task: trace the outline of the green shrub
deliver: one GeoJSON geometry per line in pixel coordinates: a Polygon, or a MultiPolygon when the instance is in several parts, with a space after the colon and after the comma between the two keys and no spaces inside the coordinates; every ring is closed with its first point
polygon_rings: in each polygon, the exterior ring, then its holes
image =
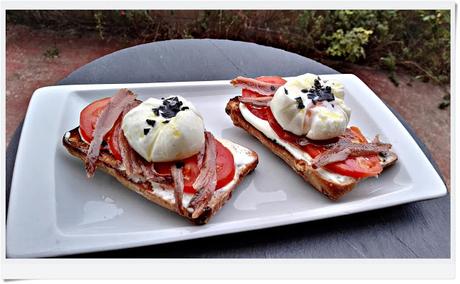
{"type": "MultiPolygon", "coordinates": [[[[316,55],[320,51],[325,51],[326,55],[337,57],[347,61],[354,62],[366,56],[366,60],[361,62],[371,65],[383,64],[390,68],[392,72],[400,66],[410,70],[420,78],[428,79],[440,83],[449,83],[450,69],[450,10],[418,10],[414,11],[406,10],[345,10],[343,11],[303,11],[299,18],[299,33],[303,35],[307,42],[314,44],[308,47],[309,51],[316,55]],[[372,33],[367,36],[364,30],[372,33]],[[361,30],[359,34],[352,31],[361,30]]],[[[324,56],[324,52],[320,52],[320,56],[324,56]]]]}
{"type": "Polygon", "coordinates": [[[371,30],[367,30],[361,27],[353,28],[352,30],[345,33],[342,29],[339,29],[326,39],[331,42],[330,43],[326,51],[329,55],[338,57],[342,57],[351,62],[355,62],[361,57],[365,58],[364,44],[365,46],[369,40],[369,36],[374,32],[371,30]]]}

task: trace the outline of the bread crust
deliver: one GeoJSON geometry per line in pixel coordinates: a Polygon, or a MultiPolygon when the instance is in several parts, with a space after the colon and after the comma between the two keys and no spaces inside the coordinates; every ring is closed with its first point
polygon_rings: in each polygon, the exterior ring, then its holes
{"type": "MultiPolygon", "coordinates": [[[[283,160],[298,174],[305,180],[309,182],[314,188],[332,200],[337,200],[356,186],[360,179],[350,178],[350,182],[338,183],[325,179],[318,171],[312,168],[306,161],[297,159],[283,147],[270,139],[244,119],[241,113],[239,106],[240,103],[237,96],[232,99],[228,102],[225,110],[232,120],[234,125],[243,129],[256,138],[264,145],[268,148],[275,154],[283,160]]],[[[382,166],[387,167],[393,165],[397,159],[397,155],[391,152],[390,155],[381,160],[382,166]]]]}
{"type": "MultiPolygon", "coordinates": [[[[198,214],[194,212],[196,217],[192,217],[192,212],[185,210],[180,213],[176,210],[174,201],[171,202],[153,194],[152,186],[150,182],[135,182],[129,179],[125,171],[119,169],[120,163],[107,150],[101,150],[96,166],[103,171],[116,178],[122,184],[126,187],[139,194],[148,200],[156,204],[172,211],[186,218],[196,225],[206,224],[212,216],[218,212],[222,207],[231,197],[232,191],[235,189],[245,176],[254,170],[258,163],[258,158],[256,152],[248,150],[253,159],[253,161],[241,168],[235,184],[228,190],[223,191],[219,190],[215,191],[213,196],[207,205],[198,214]]],[[[62,141],[64,146],[71,155],[83,161],[85,161],[88,144],[82,140],[77,127],[65,134],[62,141]]]]}

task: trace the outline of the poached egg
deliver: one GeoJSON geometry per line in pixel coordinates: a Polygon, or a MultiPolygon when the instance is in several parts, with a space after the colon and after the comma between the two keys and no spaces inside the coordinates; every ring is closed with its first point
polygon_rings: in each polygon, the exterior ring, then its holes
{"type": "Polygon", "coordinates": [[[184,98],[180,96],[171,96],[163,99],[150,98],[131,110],[124,116],[121,127],[128,142],[135,151],[146,160],[150,162],[165,162],[185,159],[198,153],[205,143],[204,129],[204,125],[202,117],[192,104],[184,98]]]}
{"type": "Polygon", "coordinates": [[[344,133],[350,120],[351,110],[344,102],[344,86],[339,82],[332,80],[322,80],[319,76],[308,73],[303,75],[296,77],[288,81],[278,89],[270,103],[270,108],[276,120],[284,130],[288,131],[300,136],[305,136],[310,139],[315,140],[322,140],[334,138],[344,133]]]}

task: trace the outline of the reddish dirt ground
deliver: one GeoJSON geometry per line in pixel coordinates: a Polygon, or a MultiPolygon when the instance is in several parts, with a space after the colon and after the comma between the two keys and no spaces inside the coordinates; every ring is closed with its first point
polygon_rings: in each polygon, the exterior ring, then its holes
{"type": "MultiPolygon", "coordinates": [[[[53,85],[81,66],[97,58],[123,48],[128,44],[115,40],[102,40],[95,36],[86,36],[82,37],[43,30],[35,30],[22,26],[9,25],[7,28],[6,37],[6,143],[8,144],[15,130],[24,117],[33,91],[41,87],[53,85]],[[59,51],[59,55],[53,59],[43,54],[55,48],[59,51]]],[[[388,78],[385,72],[366,67],[351,65],[342,71],[355,74],[369,86],[380,98],[403,116],[430,150],[434,158],[438,164],[450,189],[450,107],[442,111],[437,107],[445,93],[441,87],[428,83],[412,81],[410,76],[400,73],[396,74],[400,83],[397,88],[388,78]]]]}
{"type": "Polygon", "coordinates": [[[31,96],[36,89],[55,84],[76,69],[100,57],[126,47],[121,42],[102,40],[95,36],[89,36],[81,37],[63,34],[45,30],[35,30],[22,26],[8,26],[6,32],[6,144],[8,144],[16,128],[24,118],[31,96]],[[55,58],[43,55],[47,52],[55,49],[59,50],[59,55],[55,58]]]}

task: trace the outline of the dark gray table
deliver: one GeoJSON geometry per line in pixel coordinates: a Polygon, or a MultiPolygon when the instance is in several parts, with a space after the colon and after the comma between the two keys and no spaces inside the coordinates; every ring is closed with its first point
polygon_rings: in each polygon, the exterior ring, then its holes
{"type": "MultiPolygon", "coordinates": [[[[450,195],[441,198],[367,212],[317,221],[274,228],[145,247],[77,255],[69,257],[128,258],[146,257],[151,258],[167,257],[252,258],[445,258],[450,258],[450,195]]],[[[173,40],[142,45],[122,50],[96,60],[75,71],[58,84],[76,84],[131,83],[215,80],[230,79],[240,74],[251,77],[276,74],[283,76],[292,76],[308,72],[320,74],[333,74],[338,72],[314,61],[295,54],[272,48],[249,43],[221,40],[173,40]]],[[[22,126],[15,133],[7,150],[7,199],[9,194],[14,163],[22,126]]],[[[416,137],[413,131],[404,120],[395,113],[415,138],[424,152],[440,173],[425,145],[416,137]]]]}

